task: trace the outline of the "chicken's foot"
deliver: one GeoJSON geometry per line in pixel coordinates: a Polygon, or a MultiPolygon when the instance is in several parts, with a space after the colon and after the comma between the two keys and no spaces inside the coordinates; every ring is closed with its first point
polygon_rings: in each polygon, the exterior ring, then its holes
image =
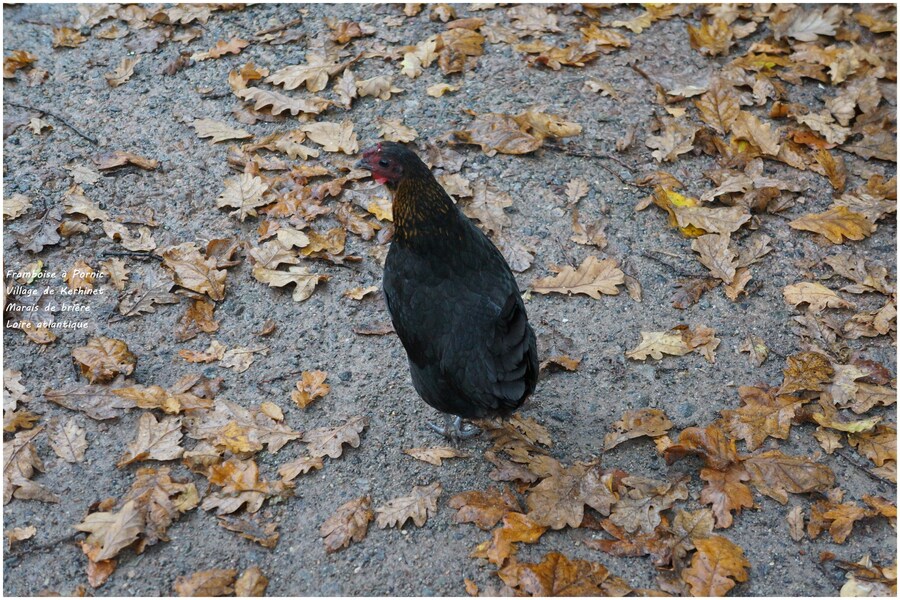
{"type": "Polygon", "coordinates": [[[446,415],[444,425],[440,426],[431,422],[427,423],[428,427],[437,433],[451,440],[462,440],[471,438],[481,433],[481,429],[472,425],[463,428],[462,418],[457,416],[455,419],[450,415],[446,415]]]}

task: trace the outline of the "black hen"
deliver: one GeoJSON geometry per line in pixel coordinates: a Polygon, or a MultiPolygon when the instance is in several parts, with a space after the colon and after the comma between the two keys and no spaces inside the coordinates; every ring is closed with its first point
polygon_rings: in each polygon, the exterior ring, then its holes
{"type": "Polygon", "coordinates": [[[517,409],[535,389],[538,376],[536,342],[514,276],[499,250],[457,207],[416,154],[400,144],[383,142],[365,151],[359,165],[371,171],[374,179],[387,186],[393,195],[394,234],[384,267],[383,286],[393,325],[407,353],[414,387],[425,402],[439,411],[457,416],[452,428],[431,426],[444,435],[469,436],[478,430],[462,431],[460,419],[505,416],[517,409]]]}

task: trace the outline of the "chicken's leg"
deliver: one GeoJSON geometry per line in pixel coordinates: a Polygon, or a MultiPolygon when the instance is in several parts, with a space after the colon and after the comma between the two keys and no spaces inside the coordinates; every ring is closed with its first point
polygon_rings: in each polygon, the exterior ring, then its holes
{"type": "Polygon", "coordinates": [[[445,415],[445,422],[443,427],[431,422],[427,423],[429,428],[448,439],[455,440],[459,440],[468,439],[481,433],[480,429],[474,426],[470,425],[464,428],[462,425],[462,418],[457,416],[454,420],[451,415],[445,415]]]}

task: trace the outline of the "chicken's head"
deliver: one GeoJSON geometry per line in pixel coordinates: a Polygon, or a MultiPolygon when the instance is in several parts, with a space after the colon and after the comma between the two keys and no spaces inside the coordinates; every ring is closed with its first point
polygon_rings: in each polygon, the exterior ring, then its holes
{"type": "Polygon", "coordinates": [[[402,179],[411,176],[423,169],[428,172],[427,168],[415,153],[400,144],[391,142],[381,142],[363,151],[363,157],[355,166],[371,171],[373,179],[377,182],[386,186],[390,189],[395,189],[402,179]]]}

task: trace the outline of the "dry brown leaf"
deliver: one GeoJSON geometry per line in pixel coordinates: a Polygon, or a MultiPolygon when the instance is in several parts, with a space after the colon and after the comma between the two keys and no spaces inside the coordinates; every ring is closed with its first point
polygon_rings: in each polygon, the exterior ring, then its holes
{"type": "Polygon", "coordinates": [[[823,391],[824,385],[833,381],[834,371],[828,358],[818,352],[803,352],[787,357],[787,364],[784,369],[784,380],[779,392],[784,395],[804,390],[815,391],[823,391]]]}
{"type": "Polygon", "coordinates": [[[209,570],[195,572],[187,576],[183,575],[175,579],[173,590],[179,597],[204,597],[228,596],[234,594],[237,569],[211,569],[209,570]]]}
{"type": "Polygon", "coordinates": [[[604,441],[604,450],[607,451],[627,440],[643,436],[647,436],[653,438],[665,435],[673,425],[663,411],[659,409],[640,409],[625,412],[620,419],[613,424],[615,431],[606,434],[604,441]]]}
{"type": "Polygon", "coordinates": [[[290,482],[301,474],[305,474],[313,470],[319,470],[324,466],[321,457],[312,458],[310,457],[301,457],[283,465],[279,466],[278,473],[285,482],[290,482]]]}
{"type": "Polygon", "coordinates": [[[403,449],[404,453],[411,456],[416,459],[437,466],[442,466],[442,460],[449,458],[467,458],[472,455],[451,447],[431,447],[429,448],[422,447],[418,448],[403,449]]]}
{"type": "Polygon", "coordinates": [[[216,200],[217,207],[230,207],[238,209],[229,214],[236,215],[242,222],[248,216],[257,216],[256,209],[272,202],[271,199],[266,198],[265,194],[269,187],[260,177],[244,172],[240,177],[225,180],[225,189],[216,200]]]}
{"type": "Polygon", "coordinates": [[[343,294],[343,296],[354,300],[361,300],[370,294],[377,293],[380,287],[376,286],[368,286],[364,288],[357,287],[346,290],[343,294]]]}
{"type": "Polygon", "coordinates": [[[687,477],[674,481],[663,482],[642,477],[628,476],[621,479],[620,497],[613,507],[609,521],[629,534],[652,534],[663,521],[661,511],[671,509],[676,500],[684,500],[688,498],[687,477]]]}
{"type": "Polygon", "coordinates": [[[566,526],[579,527],[584,516],[584,506],[588,505],[604,515],[608,515],[617,498],[612,489],[612,475],[604,474],[597,465],[579,463],[567,468],[553,461],[550,474],[530,490],[526,500],[529,510],[528,517],[536,523],[556,529],[561,529],[566,526]]]}
{"type": "Polygon", "coordinates": [[[36,534],[37,530],[35,526],[28,526],[22,527],[13,528],[4,534],[8,541],[8,548],[12,549],[13,545],[18,543],[18,542],[30,539],[36,534]]]}
{"type": "Polygon", "coordinates": [[[711,274],[725,283],[730,284],[734,281],[738,265],[737,256],[729,247],[730,236],[721,234],[707,234],[696,238],[691,245],[692,250],[699,254],[699,261],[708,268],[711,274]]]}
{"type": "Polygon", "coordinates": [[[490,563],[501,566],[515,551],[514,543],[537,543],[542,535],[549,528],[536,523],[523,514],[516,512],[509,512],[503,516],[503,526],[498,528],[493,531],[491,540],[479,544],[470,555],[475,558],[486,558],[490,563]]]}
{"type": "Polygon", "coordinates": [[[727,22],[718,18],[714,18],[711,23],[707,19],[703,19],[699,28],[688,25],[688,30],[691,47],[698,50],[710,56],[726,55],[733,42],[734,34],[727,22]]]}
{"type": "Polygon", "coordinates": [[[709,596],[723,596],[739,582],[747,581],[748,575],[746,569],[750,567],[750,563],[746,559],[741,548],[726,538],[719,536],[710,537],[694,540],[697,551],[692,559],[691,566],[682,573],[683,580],[690,586],[691,595],[698,597],[709,596]]]}
{"type": "Polygon", "coordinates": [[[589,255],[577,269],[567,266],[562,269],[557,276],[538,279],[533,282],[531,287],[533,292],[542,294],[557,293],[569,295],[578,294],[584,294],[596,299],[600,299],[602,294],[615,295],[619,293],[618,285],[624,284],[624,274],[618,267],[617,261],[613,259],[605,259],[599,260],[589,255]]]}
{"type": "Polygon", "coordinates": [[[540,563],[529,563],[513,561],[498,571],[501,580],[519,594],[539,597],[562,596],[613,596],[626,595],[632,591],[628,586],[616,578],[610,576],[609,572],[603,565],[579,559],[569,559],[558,552],[549,552],[540,563]]]}
{"type": "Polygon", "coordinates": [[[753,485],[762,493],[783,504],[787,504],[788,498],[787,493],[801,493],[824,492],[833,487],[835,482],[835,476],[831,469],[824,465],[803,457],[786,455],[777,450],[772,450],[748,457],[742,463],[749,474],[753,485]]]}
{"type": "Polygon", "coordinates": [[[360,443],[360,435],[369,423],[368,418],[363,416],[354,416],[342,425],[335,428],[320,428],[308,431],[302,435],[301,440],[308,444],[308,452],[313,457],[322,457],[339,458],[343,452],[343,445],[347,444],[354,448],[358,447],[360,443]]]}
{"type": "Polygon", "coordinates": [[[238,139],[253,138],[252,134],[242,130],[234,128],[222,122],[209,119],[199,119],[192,122],[191,125],[197,132],[198,137],[203,138],[211,138],[210,143],[216,143],[228,140],[238,139]]]}
{"type": "Polygon", "coordinates": [[[308,134],[309,139],[318,144],[322,145],[324,150],[328,152],[342,152],[351,156],[359,152],[359,147],[356,135],[353,129],[353,123],[349,120],[345,120],[341,123],[320,122],[304,124],[300,129],[308,134]]]}
{"type": "Polygon", "coordinates": [[[23,194],[15,193],[3,198],[3,214],[4,220],[14,220],[26,212],[31,208],[32,200],[23,194]]]}
{"type": "Polygon", "coordinates": [[[228,271],[217,269],[217,261],[213,259],[206,259],[192,241],[175,246],[171,246],[162,251],[163,266],[171,272],[176,284],[199,293],[208,295],[211,300],[218,301],[224,300],[225,295],[225,282],[228,271]]]}
{"type": "Polygon", "coordinates": [[[269,581],[258,566],[252,566],[241,573],[234,585],[234,593],[236,597],[263,597],[269,581]]]}
{"type": "Polygon", "coordinates": [[[650,148],[655,150],[651,154],[658,162],[673,161],[680,155],[690,151],[693,147],[694,138],[700,127],[685,124],[675,119],[667,119],[664,123],[664,131],[659,135],[648,136],[645,143],[650,148]]]}
{"type": "Polygon", "coordinates": [[[224,368],[231,368],[237,373],[242,373],[249,369],[253,362],[257,353],[264,356],[268,354],[268,348],[264,346],[255,346],[253,347],[237,347],[226,351],[222,356],[220,360],[220,366],[224,368]]]}
{"type": "Polygon", "coordinates": [[[238,97],[245,101],[254,103],[253,110],[258,111],[268,109],[271,114],[276,116],[286,112],[296,117],[299,113],[310,114],[319,114],[331,106],[332,102],[319,97],[300,98],[290,97],[280,93],[255,87],[241,89],[235,92],[238,97]]]}
{"type": "Polygon", "coordinates": [[[711,127],[720,135],[724,135],[730,132],[732,125],[740,112],[740,108],[734,88],[722,79],[715,79],[711,85],[709,90],[698,99],[694,103],[699,112],[701,120],[711,127]]]}
{"type": "Polygon", "coordinates": [[[217,445],[225,446],[235,453],[261,450],[263,444],[267,444],[268,451],[274,454],[290,441],[300,437],[300,433],[292,430],[284,424],[276,422],[258,409],[248,410],[233,402],[217,398],[214,411],[199,411],[188,415],[184,420],[189,437],[200,440],[206,440],[217,445]],[[227,438],[222,434],[230,424],[234,434],[242,439],[240,443],[242,447],[234,447],[235,437],[227,438]]]}
{"type": "Polygon", "coordinates": [[[133,76],[135,66],[141,61],[140,57],[136,58],[123,58],[118,66],[113,72],[107,73],[104,76],[110,86],[115,88],[127,82],[133,76]]]}
{"type": "Polygon", "coordinates": [[[280,536],[277,532],[277,524],[274,522],[266,522],[261,520],[258,515],[251,516],[245,515],[223,515],[218,517],[218,521],[220,526],[230,531],[236,532],[242,537],[260,545],[266,548],[274,548],[277,544],[278,540],[280,536]]]}
{"type": "Polygon", "coordinates": [[[835,205],[824,213],[810,213],[790,222],[789,226],[794,229],[809,231],[823,235],[834,244],[842,244],[846,239],[859,241],[871,235],[875,230],[875,225],[862,214],[850,211],[846,206],[835,205]]]}
{"type": "Polygon", "coordinates": [[[281,480],[271,481],[260,480],[258,467],[252,459],[244,461],[233,458],[222,463],[209,466],[208,477],[211,484],[222,487],[220,491],[212,492],[206,496],[201,505],[204,510],[216,509],[218,515],[230,514],[246,506],[246,513],[256,513],[261,507],[266,498],[273,496],[284,497],[289,496],[294,485],[281,480]]]}
{"type": "Polygon", "coordinates": [[[30,499],[54,503],[60,500],[47,489],[31,480],[36,471],[43,472],[44,466],[32,441],[43,430],[43,426],[39,426],[31,430],[18,432],[13,439],[3,442],[3,477],[4,505],[8,504],[14,497],[21,499],[30,499]]]}
{"type": "Polygon", "coordinates": [[[741,386],[738,390],[743,406],[736,410],[722,410],[723,428],[732,436],[746,442],[748,450],[752,451],[761,446],[767,437],[773,437],[779,439],[787,439],[795,413],[805,402],[802,398],[776,394],[777,389],[759,387],[741,386]]]}
{"type": "Polygon", "coordinates": [[[363,496],[342,505],[322,524],[319,531],[325,545],[326,553],[332,553],[349,546],[351,542],[361,542],[365,537],[368,530],[368,523],[373,519],[374,515],[371,509],[371,499],[367,496],[363,496]]]}
{"type": "Polygon", "coordinates": [[[837,293],[818,283],[802,282],[786,286],[782,292],[787,303],[795,307],[805,303],[809,305],[809,310],[818,314],[826,308],[855,308],[855,304],[841,298],[837,293]]]}
{"type": "Polygon", "coordinates": [[[507,486],[500,490],[490,486],[487,491],[469,491],[460,493],[452,497],[448,503],[448,507],[459,510],[454,516],[455,523],[473,523],[483,530],[489,530],[505,516],[510,513],[520,512],[521,508],[515,496],[507,486]]]}
{"type": "Polygon", "coordinates": [[[379,129],[378,137],[389,141],[405,143],[412,141],[418,137],[418,132],[414,129],[403,124],[401,120],[397,119],[378,119],[379,129]]]}
{"type": "Polygon", "coordinates": [[[535,107],[515,116],[501,113],[488,113],[479,115],[472,113],[475,118],[469,125],[469,129],[453,131],[454,136],[463,143],[479,145],[487,156],[493,156],[498,152],[506,154],[526,154],[534,151],[540,147],[546,137],[560,138],[579,135],[582,129],[580,125],[565,121],[559,116],[542,112],[535,107]]]}
{"type": "Polygon", "coordinates": [[[360,98],[369,96],[385,100],[389,100],[393,94],[401,93],[405,90],[398,88],[393,85],[393,76],[389,75],[383,75],[364,80],[359,80],[356,82],[358,95],[360,98]]]}
{"type": "Polygon", "coordinates": [[[3,62],[3,78],[15,78],[17,70],[25,68],[37,61],[37,56],[22,50],[13,50],[10,54],[4,57],[3,62]]]}
{"type": "Polygon", "coordinates": [[[761,121],[754,115],[745,111],[741,111],[737,116],[732,124],[732,133],[735,139],[742,139],[749,142],[758,148],[764,154],[770,156],[777,156],[781,147],[777,131],[773,131],[770,124],[761,121]]]}
{"type": "Polygon", "coordinates": [[[80,368],[82,375],[86,376],[91,383],[103,383],[111,381],[119,374],[130,375],[134,370],[137,359],[128,349],[124,341],[103,337],[91,337],[86,346],[77,348],[72,351],[72,355],[80,368]]]}
{"type": "Polygon", "coordinates": [[[49,437],[51,446],[58,457],[70,463],[78,463],[84,460],[85,452],[88,446],[85,429],[79,425],[73,417],[68,420],[64,426],[57,425],[50,433],[49,437]]]}
{"type": "Polygon", "coordinates": [[[460,90],[461,86],[456,86],[444,83],[439,83],[429,86],[426,90],[426,92],[429,96],[438,98],[449,92],[455,92],[460,90]]]}
{"type": "Polygon", "coordinates": [[[97,276],[94,270],[82,260],[78,260],[69,271],[64,272],[63,278],[70,290],[93,290],[94,282],[97,276]]]}
{"type": "Polygon", "coordinates": [[[152,460],[162,461],[178,459],[185,450],[179,445],[182,439],[181,424],[181,418],[167,417],[158,422],[152,413],[144,412],[139,420],[135,437],[116,466],[120,468],[137,461],[152,460]]]}
{"type": "Polygon", "coordinates": [[[120,551],[137,541],[144,526],[144,520],[142,512],[137,509],[136,501],[130,500],[123,505],[117,512],[95,512],[87,515],[82,523],[75,525],[75,529],[91,534],[82,542],[82,550],[92,562],[99,562],[115,558],[120,551]]]}
{"type": "Polygon", "coordinates": [[[291,399],[300,407],[304,409],[311,404],[318,398],[324,397],[330,390],[330,385],[324,383],[328,374],[324,371],[314,371],[308,372],[304,371],[301,375],[301,380],[296,383],[296,390],[291,392],[291,399]]]}
{"type": "Polygon", "coordinates": [[[343,65],[336,63],[332,58],[319,54],[309,52],[306,57],[308,64],[300,65],[294,65],[282,68],[266,78],[265,82],[283,86],[287,90],[292,90],[302,85],[306,86],[307,91],[314,93],[325,89],[330,77],[343,69],[343,65]]]}
{"type": "Polygon", "coordinates": [[[864,431],[860,433],[849,433],[848,438],[849,444],[880,468],[888,461],[896,461],[896,427],[888,424],[882,424],[869,431],[864,431]]]}
{"type": "Polygon", "coordinates": [[[383,505],[375,509],[376,522],[379,528],[396,527],[401,529],[410,518],[417,527],[423,527],[427,519],[435,514],[437,510],[437,501],[442,491],[441,482],[435,482],[427,486],[414,486],[410,495],[390,500],[383,505]]]}
{"type": "Polygon", "coordinates": [[[77,30],[66,27],[52,29],[53,35],[52,46],[55,48],[64,47],[71,48],[75,48],[88,39],[77,30]]]}
{"type": "Polygon", "coordinates": [[[146,170],[154,170],[158,165],[158,161],[154,159],[149,159],[129,152],[117,151],[111,153],[103,154],[95,158],[94,160],[99,170],[109,170],[129,165],[133,165],[146,170]]]}
{"type": "MultiPolygon", "coordinates": [[[[258,265],[253,267],[252,274],[255,279],[272,287],[283,287],[290,284],[296,284],[291,298],[297,302],[302,302],[310,297],[318,284],[330,280],[330,275],[311,273],[307,267],[295,266],[289,267],[287,271],[265,268],[258,265]]],[[[310,236],[311,244],[304,251],[314,246],[313,235],[310,236]]]]}
{"type": "Polygon", "coordinates": [[[504,228],[510,225],[511,221],[504,211],[505,208],[512,206],[513,200],[509,194],[500,191],[491,185],[479,182],[474,185],[472,200],[463,207],[463,211],[468,217],[478,220],[483,230],[488,234],[495,233],[499,234],[504,228]]]}
{"type": "Polygon", "coordinates": [[[238,38],[233,38],[227,42],[223,40],[219,40],[214,47],[207,51],[203,52],[196,52],[190,56],[191,60],[200,61],[219,58],[227,54],[239,54],[245,48],[250,45],[249,41],[238,38]]]}

